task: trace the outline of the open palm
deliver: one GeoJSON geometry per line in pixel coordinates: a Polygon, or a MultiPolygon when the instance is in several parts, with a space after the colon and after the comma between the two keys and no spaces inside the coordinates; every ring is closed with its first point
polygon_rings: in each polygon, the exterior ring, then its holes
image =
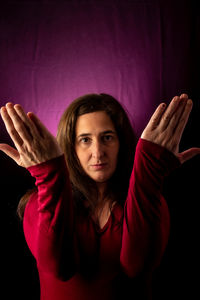
{"type": "Polygon", "coordinates": [[[189,116],[192,109],[193,104],[191,99],[188,99],[188,94],[181,94],[181,96],[175,96],[167,107],[165,103],[161,103],[157,108],[152,116],[149,121],[141,136],[141,138],[145,139],[160,145],[166,148],[170,151],[177,156],[181,163],[183,163],[198,154],[200,154],[200,148],[194,147],[180,153],[179,150],[179,146],[183,132],[188,121],[189,116]]]}

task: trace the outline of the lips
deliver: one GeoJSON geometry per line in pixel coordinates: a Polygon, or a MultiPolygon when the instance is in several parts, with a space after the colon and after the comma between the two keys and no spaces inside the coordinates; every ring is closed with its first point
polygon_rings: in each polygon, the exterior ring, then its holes
{"type": "Polygon", "coordinates": [[[106,167],[107,165],[107,163],[100,163],[102,164],[97,164],[91,165],[92,168],[96,170],[100,170],[106,167]]]}

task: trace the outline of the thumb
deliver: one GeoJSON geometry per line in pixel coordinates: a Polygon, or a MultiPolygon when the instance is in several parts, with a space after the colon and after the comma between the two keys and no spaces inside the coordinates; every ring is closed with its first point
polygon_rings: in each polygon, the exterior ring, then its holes
{"type": "Polygon", "coordinates": [[[181,163],[183,163],[197,155],[200,154],[200,148],[193,147],[195,148],[191,148],[178,154],[177,156],[179,159],[181,163]]]}
{"type": "Polygon", "coordinates": [[[0,144],[0,150],[2,151],[8,156],[12,159],[18,164],[19,164],[19,162],[20,156],[18,151],[12,147],[7,144],[0,144]]]}

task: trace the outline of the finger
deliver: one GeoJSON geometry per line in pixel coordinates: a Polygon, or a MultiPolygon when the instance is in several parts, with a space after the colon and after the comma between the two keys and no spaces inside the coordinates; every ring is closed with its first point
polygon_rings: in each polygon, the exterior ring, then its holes
{"type": "Polygon", "coordinates": [[[19,164],[19,162],[20,156],[18,151],[12,147],[6,144],[0,144],[0,150],[2,151],[11,158],[17,163],[19,164]]]}
{"type": "Polygon", "coordinates": [[[45,136],[50,134],[50,133],[45,126],[40,120],[33,112],[29,112],[27,115],[31,120],[34,124],[42,137],[46,137],[45,136]]]}
{"type": "Polygon", "coordinates": [[[170,131],[170,132],[174,133],[176,128],[177,128],[178,124],[182,124],[183,122],[183,116],[187,102],[185,99],[182,99],[179,105],[179,106],[176,111],[171,118],[169,122],[168,127],[170,131]]]}
{"type": "Polygon", "coordinates": [[[1,110],[1,116],[4,123],[7,131],[16,147],[17,148],[23,145],[23,141],[20,137],[16,130],[10,117],[8,114],[6,107],[2,107],[1,110]]]}
{"type": "Polygon", "coordinates": [[[191,99],[189,99],[186,104],[184,108],[184,110],[175,129],[174,135],[177,137],[178,144],[180,142],[183,132],[188,121],[189,116],[192,109],[193,103],[191,99]]]}
{"type": "Polygon", "coordinates": [[[156,109],[149,121],[146,127],[146,129],[153,130],[157,127],[164,112],[166,107],[166,104],[165,103],[161,103],[156,109]]]}
{"type": "Polygon", "coordinates": [[[161,129],[164,130],[166,129],[169,123],[172,116],[177,109],[179,105],[180,101],[180,97],[176,96],[175,96],[170,103],[164,113],[161,119],[160,124],[159,124],[161,129]]]}
{"type": "Polygon", "coordinates": [[[184,93],[180,95],[180,99],[183,99],[188,100],[188,95],[184,93]]]}
{"type": "Polygon", "coordinates": [[[172,99],[161,120],[160,125],[163,131],[164,130],[165,130],[170,122],[172,117],[176,111],[182,107],[187,100],[188,99],[188,95],[186,94],[181,94],[180,97],[176,96],[172,99]]]}
{"type": "Polygon", "coordinates": [[[12,103],[7,103],[6,105],[7,111],[13,123],[14,127],[19,135],[23,141],[24,142],[28,142],[32,141],[32,137],[25,126],[24,123],[17,113],[12,103]]]}
{"type": "Polygon", "coordinates": [[[200,148],[194,148],[196,147],[192,148],[191,148],[181,153],[180,153],[177,155],[181,163],[183,163],[197,155],[200,154],[200,148]]]}
{"type": "Polygon", "coordinates": [[[36,127],[35,125],[27,115],[24,111],[21,105],[20,104],[16,104],[15,106],[14,104],[14,108],[16,112],[20,118],[23,122],[26,128],[32,137],[37,136],[38,136],[38,132],[36,127]]]}
{"type": "Polygon", "coordinates": [[[187,99],[183,98],[181,98],[179,103],[176,109],[170,118],[169,118],[167,126],[168,127],[164,128],[169,130],[171,134],[173,134],[175,129],[176,128],[183,113],[187,102],[187,99]]]}

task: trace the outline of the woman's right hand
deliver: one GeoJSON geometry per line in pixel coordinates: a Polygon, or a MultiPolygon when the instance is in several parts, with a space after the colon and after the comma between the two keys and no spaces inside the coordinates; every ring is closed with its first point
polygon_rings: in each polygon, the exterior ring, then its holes
{"type": "Polygon", "coordinates": [[[14,105],[10,102],[1,108],[1,116],[6,127],[7,131],[15,145],[16,149],[12,147],[7,144],[0,144],[0,150],[13,159],[18,165],[26,168],[46,161],[64,154],[57,142],[56,138],[49,132],[36,115],[31,112],[26,114],[23,109],[21,105],[17,104],[14,105]]]}

